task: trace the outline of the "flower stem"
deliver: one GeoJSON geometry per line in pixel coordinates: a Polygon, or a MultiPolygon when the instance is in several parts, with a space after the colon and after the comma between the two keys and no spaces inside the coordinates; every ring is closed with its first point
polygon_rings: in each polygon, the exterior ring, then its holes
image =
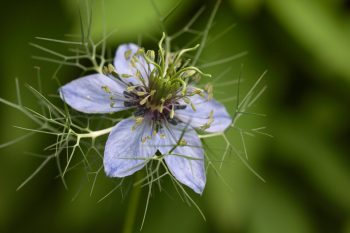
{"type": "MultiPolygon", "coordinates": [[[[141,191],[141,186],[139,185],[137,185],[132,188],[131,195],[129,202],[129,205],[127,211],[126,218],[123,230],[123,233],[132,233],[134,228],[136,215],[138,207],[140,201],[141,191]]],[[[136,175],[136,179],[137,181],[140,177],[140,176],[141,173],[139,171],[136,175]]]]}
{"type": "Polygon", "coordinates": [[[199,138],[203,139],[201,138],[209,138],[223,135],[223,132],[218,132],[220,133],[213,133],[207,134],[199,135],[198,134],[199,138]]]}
{"type": "Polygon", "coordinates": [[[82,134],[78,134],[79,137],[82,138],[93,138],[93,139],[106,134],[110,133],[112,131],[113,127],[109,127],[111,128],[107,128],[102,130],[94,131],[89,132],[91,133],[82,134]]]}

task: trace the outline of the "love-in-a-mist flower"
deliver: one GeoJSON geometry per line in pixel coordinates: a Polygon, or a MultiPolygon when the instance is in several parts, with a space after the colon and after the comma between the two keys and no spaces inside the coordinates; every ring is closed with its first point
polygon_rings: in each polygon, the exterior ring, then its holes
{"type": "Polygon", "coordinates": [[[182,50],[170,53],[163,49],[161,40],[158,54],[151,50],[147,51],[134,44],[123,44],[117,49],[113,65],[104,68],[103,74],[94,74],[79,78],[61,87],[59,91],[62,99],[75,110],[86,113],[111,113],[133,108],[133,116],[119,122],[111,131],[104,150],[104,170],[109,177],[124,177],[130,175],[144,167],[151,159],[163,159],[172,175],[179,181],[201,194],[205,186],[206,178],[204,152],[201,142],[197,132],[223,132],[231,123],[231,118],[223,105],[212,99],[212,93],[195,87],[191,84],[194,78],[204,75],[198,68],[189,65],[189,61],[183,60],[183,54],[196,48],[182,50]]]}

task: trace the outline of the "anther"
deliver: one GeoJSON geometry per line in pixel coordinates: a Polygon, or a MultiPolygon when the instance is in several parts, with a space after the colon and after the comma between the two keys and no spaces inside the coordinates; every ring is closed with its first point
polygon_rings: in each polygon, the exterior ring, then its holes
{"type": "Polygon", "coordinates": [[[131,56],[132,50],[127,50],[124,54],[125,59],[128,60],[129,60],[131,56]]]}
{"type": "Polygon", "coordinates": [[[135,122],[138,126],[139,125],[143,122],[144,118],[142,117],[137,117],[135,118],[135,122]]]}
{"type": "Polygon", "coordinates": [[[173,104],[170,112],[170,118],[173,119],[174,117],[174,113],[175,113],[174,109],[174,105],[173,104]]]}
{"type": "Polygon", "coordinates": [[[111,94],[111,92],[108,86],[101,86],[101,87],[107,94],[111,94]]]}
{"type": "Polygon", "coordinates": [[[133,76],[129,74],[128,74],[121,74],[121,77],[124,78],[129,78],[133,76]]]}
{"type": "Polygon", "coordinates": [[[147,92],[139,91],[138,91],[135,93],[139,96],[143,96],[147,94],[147,92]]]}
{"type": "Polygon", "coordinates": [[[108,64],[107,68],[108,72],[108,73],[112,73],[115,72],[115,68],[112,64],[108,64]]]}
{"type": "Polygon", "coordinates": [[[152,61],[156,60],[155,59],[155,52],[152,50],[148,50],[146,54],[147,57],[152,61]]]}
{"type": "Polygon", "coordinates": [[[128,92],[132,92],[136,87],[137,86],[128,86],[127,89],[128,92]]]}
{"type": "Polygon", "coordinates": [[[161,104],[159,108],[159,112],[162,113],[163,113],[164,104],[165,100],[164,98],[161,98],[160,102],[161,100],[161,104]]]}
{"type": "Polygon", "coordinates": [[[147,95],[146,97],[142,99],[139,103],[141,104],[139,105],[143,105],[146,104],[147,101],[150,96],[151,95],[147,95]]]}
{"type": "Polygon", "coordinates": [[[211,100],[213,97],[213,85],[211,83],[207,83],[204,88],[208,93],[208,98],[206,99],[211,100]]]}
{"type": "Polygon", "coordinates": [[[186,146],[187,145],[187,141],[186,140],[182,138],[179,142],[178,144],[181,146],[186,146]]]}

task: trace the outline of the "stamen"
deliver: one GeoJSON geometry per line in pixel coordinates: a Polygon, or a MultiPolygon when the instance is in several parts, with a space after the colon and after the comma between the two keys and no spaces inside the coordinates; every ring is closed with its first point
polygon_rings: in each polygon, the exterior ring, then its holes
{"type": "Polygon", "coordinates": [[[154,95],[156,92],[156,90],[151,90],[150,94],[148,95],[140,101],[140,105],[144,105],[150,97],[154,95]]]}
{"type": "Polygon", "coordinates": [[[132,50],[127,50],[124,54],[125,59],[128,60],[129,60],[131,56],[132,50]]]}
{"type": "Polygon", "coordinates": [[[108,86],[101,86],[101,87],[107,94],[111,94],[111,92],[108,86]]]}
{"type": "Polygon", "coordinates": [[[213,85],[211,83],[207,83],[204,88],[207,92],[208,94],[208,98],[206,99],[211,100],[213,97],[213,85]]]}
{"type": "Polygon", "coordinates": [[[134,55],[130,61],[130,63],[133,68],[137,68],[136,65],[135,59],[133,59],[134,57],[134,55]]]}
{"type": "Polygon", "coordinates": [[[208,118],[209,118],[207,123],[206,123],[200,127],[201,130],[205,130],[211,127],[211,125],[214,121],[214,116],[213,118],[214,114],[214,113],[213,109],[210,113],[208,118]]]}
{"type": "Polygon", "coordinates": [[[134,90],[136,90],[134,89],[138,86],[128,86],[127,89],[128,92],[132,92],[134,90]]]}
{"type": "Polygon", "coordinates": [[[152,139],[151,138],[151,136],[144,136],[146,137],[142,138],[141,142],[144,143],[148,140],[152,139]]]}
{"type": "Polygon", "coordinates": [[[139,105],[143,105],[146,104],[146,103],[148,99],[151,95],[147,95],[146,97],[142,99],[139,103],[141,104],[139,105]]]}
{"type": "Polygon", "coordinates": [[[103,65],[102,72],[104,75],[108,75],[109,73],[109,71],[107,67],[105,66],[104,67],[103,65]]]}
{"type": "Polygon", "coordinates": [[[195,105],[193,104],[191,100],[187,97],[183,97],[183,99],[186,104],[190,104],[190,105],[194,112],[195,111],[196,111],[195,105]]]}
{"type": "Polygon", "coordinates": [[[143,96],[147,94],[147,92],[139,91],[135,93],[139,96],[143,96]]]}
{"type": "Polygon", "coordinates": [[[179,144],[178,142],[179,146],[186,146],[187,145],[187,141],[186,140],[182,138],[179,142],[179,144]]]}
{"type": "Polygon", "coordinates": [[[131,61],[135,63],[135,64],[140,62],[139,61],[139,60],[136,54],[134,54],[131,59],[131,61]]]}
{"type": "Polygon", "coordinates": [[[143,117],[136,117],[135,120],[136,124],[138,125],[142,123],[144,119],[143,117]]]}
{"type": "Polygon", "coordinates": [[[159,70],[158,71],[161,77],[162,75],[163,77],[163,70],[160,65],[150,58],[144,54],[143,55],[143,56],[145,59],[149,64],[152,64],[158,69],[155,69],[151,72],[151,77],[150,77],[152,80],[152,77],[155,77],[154,74],[156,71],[157,70],[159,70]]]}
{"type": "Polygon", "coordinates": [[[143,78],[141,73],[138,69],[136,72],[136,76],[143,84],[144,82],[144,78],[143,78]]]}
{"type": "Polygon", "coordinates": [[[128,74],[121,74],[121,77],[124,78],[129,78],[133,76],[129,74],[128,74]]]}
{"type": "Polygon", "coordinates": [[[198,88],[193,87],[194,91],[193,92],[188,94],[189,96],[193,96],[197,94],[198,95],[204,98],[206,96],[203,94],[203,90],[202,90],[198,88]]]}
{"type": "Polygon", "coordinates": [[[193,110],[193,111],[197,111],[196,110],[195,106],[192,102],[191,100],[190,105],[193,110]]]}
{"type": "Polygon", "coordinates": [[[119,81],[121,85],[123,85],[127,86],[127,83],[124,82],[119,75],[115,69],[113,65],[109,64],[107,65],[109,66],[104,66],[102,69],[102,73],[110,78],[116,78],[112,80],[114,80],[118,82],[119,81]]]}
{"type": "Polygon", "coordinates": [[[150,60],[154,61],[155,59],[155,52],[152,50],[148,50],[146,54],[146,55],[150,60]]]}
{"type": "Polygon", "coordinates": [[[141,55],[144,54],[145,51],[144,48],[139,48],[135,54],[136,57],[136,55],[139,56],[141,55]]]}
{"type": "Polygon", "coordinates": [[[162,113],[163,113],[164,103],[165,102],[164,98],[161,98],[161,104],[159,108],[159,112],[162,113]]]}
{"type": "Polygon", "coordinates": [[[108,64],[107,68],[108,72],[108,73],[112,73],[115,72],[115,68],[112,64],[108,64]]]}
{"type": "Polygon", "coordinates": [[[135,123],[132,127],[132,131],[133,131],[143,122],[144,118],[142,117],[136,117],[135,119],[135,123]]]}
{"type": "Polygon", "coordinates": [[[196,73],[192,78],[193,81],[197,83],[201,80],[201,75],[198,73],[196,73]]]}
{"type": "MultiPolygon", "coordinates": [[[[191,98],[193,96],[198,95],[209,100],[213,97],[213,85],[207,84],[204,89],[188,87],[188,83],[193,80],[198,80],[202,76],[212,77],[211,75],[203,73],[201,70],[194,66],[190,66],[190,61],[182,58],[185,53],[198,49],[199,44],[191,48],[183,49],[177,52],[172,53],[165,49],[167,39],[164,32],[158,44],[158,54],[153,50],[147,50],[147,53],[143,48],[139,48],[134,54],[132,50],[125,51],[124,56],[131,66],[135,68],[132,73],[122,74],[118,74],[115,69],[111,64],[103,68],[103,72],[116,76],[118,80],[125,84],[124,99],[124,106],[136,108],[133,114],[135,118],[135,124],[132,128],[134,129],[143,122],[145,115],[149,115],[156,125],[151,131],[148,136],[141,139],[143,143],[158,133],[157,124],[161,127],[161,121],[165,120],[171,124],[176,125],[181,121],[175,117],[175,111],[186,109],[189,105],[193,111],[196,111],[196,107],[191,98]],[[140,80],[141,84],[133,84],[122,79],[132,77],[140,80]],[[184,103],[178,103],[179,99],[183,99],[184,103]]],[[[201,127],[205,128],[210,127],[213,121],[213,112],[211,112],[207,122],[201,127]]],[[[106,93],[114,95],[113,91],[107,86],[101,86],[106,93]]],[[[178,143],[184,146],[188,143],[184,140],[178,143]]],[[[111,107],[114,106],[116,101],[111,99],[111,107]]],[[[165,135],[160,135],[160,137],[165,137],[165,135]]]]}
{"type": "Polygon", "coordinates": [[[175,111],[174,110],[174,105],[172,105],[172,108],[170,112],[170,118],[173,119],[175,111]]]}

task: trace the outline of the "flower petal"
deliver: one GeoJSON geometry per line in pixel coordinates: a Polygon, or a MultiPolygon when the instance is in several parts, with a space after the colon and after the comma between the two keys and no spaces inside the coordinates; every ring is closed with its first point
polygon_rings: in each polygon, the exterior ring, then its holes
{"type": "Polygon", "coordinates": [[[144,79],[146,84],[148,83],[148,78],[149,74],[153,69],[153,65],[149,65],[143,57],[139,55],[136,56],[137,60],[137,62],[135,62],[135,68],[131,63],[131,59],[140,48],[138,45],[131,43],[127,43],[129,44],[124,44],[119,46],[116,52],[115,58],[114,61],[114,65],[117,73],[123,77],[123,75],[126,75],[130,77],[124,79],[126,80],[124,81],[129,82],[135,84],[141,84],[141,82],[136,75],[138,69],[144,79]]]}
{"type": "Polygon", "coordinates": [[[200,140],[194,129],[181,123],[175,126],[170,124],[168,124],[158,131],[161,136],[159,139],[159,150],[165,157],[166,163],[170,171],[177,180],[191,188],[197,193],[202,194],[206,181],[206,177],[204,165],[204,151],[200,140]]]}
{"type": "Polygon", "coordinates": [[[123,93],[124,87],[119,84],[115,81],[108,77],[101,74],[93,74],[72,81],[69,83],[61,87],[59,90],[61,98],[70,106],[76,110],[81,112],[88,113],[104,113],[115,112],[127,109],[124,104],[122,93],[123,93]],[[111,95],[115,99],[111,101],[111,95]]]}
{"type": "Polygon", "coordinates": [[[150,157],[151,157],[157,152],[156,141],[156,137],[152,135],[152,130],[150,121],[144,119],[144,121],[133,130],[133,126],[135,126],[135,119],[129,118],[121,121],[113,128],[109,136],[105,147],[104,156],[104,169],[106,174],[111,177],[124,177],[130,175],[144,167],[150,157]],[[150,135],[150,139],[143,141],[143,140],[150,135]]]}
{"type": "Polygon", "coordinates": [[[222,132],[231,124],[232,120],[231,116],[228,113],[224,105],[220,104],[220,103],[213,99],[208,100],[207,96],[202,97],[196,94],[195,96],[189,97],[195,107],[194,111],[191,106],[187,105],[185,109],[179,109],[175,111],[175,116],[180,120],[191,125],[192,127],[200,129],[204,131],[213,133],[218,132],[222,132]]]}

